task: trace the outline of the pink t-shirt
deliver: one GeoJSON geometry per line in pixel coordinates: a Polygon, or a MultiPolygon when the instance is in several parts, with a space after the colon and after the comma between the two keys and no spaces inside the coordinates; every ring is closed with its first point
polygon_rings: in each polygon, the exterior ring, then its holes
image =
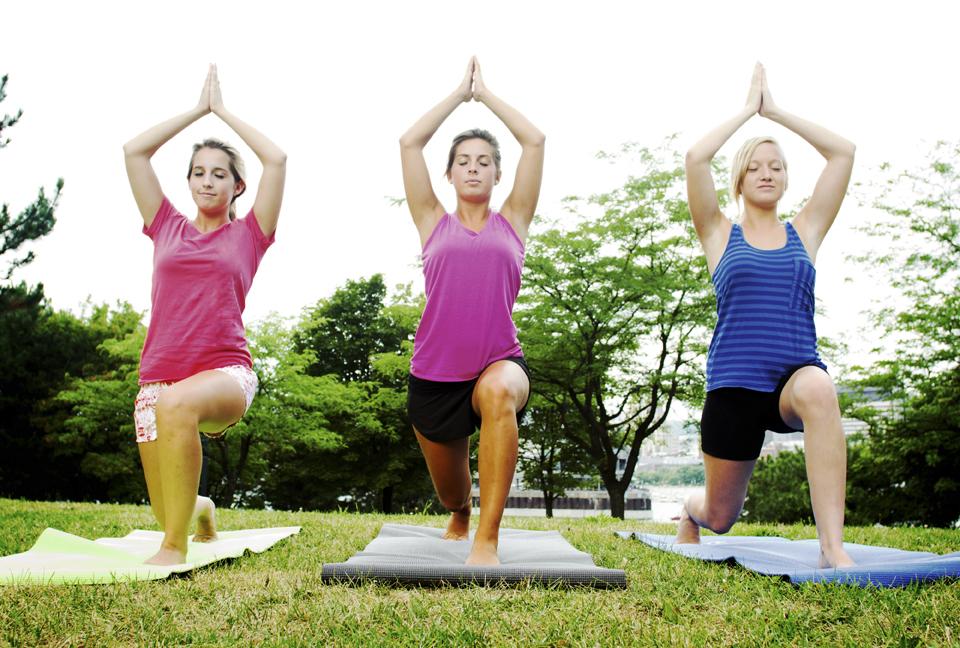
{"type": "Polygon", "coordinates": [[[475,232],[463,226],[455,214],[445,214],[438,222],[422,250],[423,269],[425,278],[426,305],[415,338],[411,373],[421,379],[442,382],[466,381],[477,378],[486,366],[504,358],[522,355],[511,313],[519,291],[525,251],[524,245],[507,219],[497,212],[491,212],[483,230],[475,232]]]}
{"type": "Polygon", "coordinates": [[[201,371],[234,365],[253,366],[244,334],[242,316],[246,297],[261,259],[275,237],[264,235],[252,211],[245,217],[228,223],[211,232],[202,233],[165,198],[151,224],[142,231],[154,241],[154,269],[151,298],[152,308],[149,328],[141,356],[139,384],[179,381],[201,371]]]}

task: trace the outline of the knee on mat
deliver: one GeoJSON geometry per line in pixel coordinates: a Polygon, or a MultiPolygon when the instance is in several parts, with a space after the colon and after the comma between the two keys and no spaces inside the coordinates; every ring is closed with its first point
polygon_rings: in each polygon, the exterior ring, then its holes
{"type": "Polygon", "coordinates": [[[462,511],[470,506],[471,502],[471,496],[469,493],[465,498],[461,498],[446,496],[438,496],[443,507],[450,512],[457,512],[462,511]]]}
{"type": "Polygon", "coordinates": [[[730,531],[739,516],[739,512],[734,515],[725,514],[723,515],[708,515],[708,519],[703,522],[703,526],[717,534],[724,534],[730,531]]]}

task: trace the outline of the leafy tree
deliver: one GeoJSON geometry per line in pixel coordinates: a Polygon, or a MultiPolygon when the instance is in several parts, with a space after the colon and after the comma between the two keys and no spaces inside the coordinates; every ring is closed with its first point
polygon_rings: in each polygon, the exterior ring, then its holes
{"type": "Polygon", "coordinates": [[[50,455],[60,466],[71,467],[63,472],[70,485],[48,495],[76,500],[143,501],[147,496],[135,442],[133,407],[138,388],[137,381],[139,358],[146,331],[141,322],[141,316],[127,304],[122,304],[119,310],[111,312],[106,306],[98,306],[86,321],[89,328],[99,332],[102,341],[97,347],[101,355],[99,366],[89,366],[72,380],[49,402],[45,413],[44,442],[50,449],[50,455]]]}
{"type": "Polygon", "coordinates": [[[316,360],[307,368],[309,373],[316,376],[334,374],[344,381],[363,381],[372,378],[371,359],[377,354],[385,352],[397,352],[402,341],[411,339],[418,320],[411,321],[400,312],[383,310],[387,290],[381,274],[375,274],[369,279],[349,280],[330,297],[319,301],[315,306],[309,309],[295,336],[295,344],[298,351],[311,350],[316,360]]]}
{"type": "Polygon", "coordinates": [[[324,412],[329,429],[338,435],[339,445],[277,454],[275,463],[286,467],[273,473],[270,499],[276,506],[281,499],[285,506],[309,508],[334,508],[348,502],[355,507],[390,512],[396,506],[419,506],[432,492],[427,471],[406,416],[406,378],[412,353],[412,338],[422,310],[422,298],[415,298],[408,287],[398,292],[389,305],[385,305],[386,289],[380,275],[349,282],[307,312],[293,334],[294,350],[311,357],[304,371],[323,383],[324,412]],[[296,482],[296,474],[310,480],[315,487],[307,493],[296,482]]]}
{"type": "Polygon", "coordinates": [[[553,506],[556,498],[565,496],[567,489],[583,486],[585,474],[589,473],[591,467],[584,460],[584,455],[564,432],[563,427],[568,419],[564,410],[567,404],[558,406],[535,394],[531,398],[522,430],[518,463],[524,482],[543,492],[546,517],[553,517],[553,506]]]}
{"type": "MultiPolygon", "coordinates": [[[[32,251],[11,260],[8,255],[15,254],[18,249],[27,242],[40,238],[51,231],[55,223],[54,213],[63,185],[62,178],[57,181],[55,193],[51,200],[47,198],[43,189],[39,190],[37,200],[25,208],[17,217],[11,217],[7,204],[0,205],[0,259],[7,256],[3,261],[7,267],[2,279],[9,280],[16,269],[31,262],[35,258],[32,251]]],[[[0,315],[14,308],[29,306],[36,307],[42,298],[42,287],[38,286],[30,291],[22,284],[16,287],[0,286],[0,315]]],[[[0,120],[0,149],[4,148],[11,140],[4,135],[6,130],[17,123],[23,114],[21,109],[14,115],[4,115],[0,120]]],[[[0,79],[0,103],[6,98],[6,87],[8,76],[4,75],[0,79]]]]}
{"type": "Polygon", "coordinates": [[[960,144],[940,142],[931,152],[926,165],[919,170],[899,171],[887,165],[868,190],[877,194],[873,202],[883,217],[861,228],[881,244],[881,250],[857,260],[888,275],[890,285],[899,291],[900,297],[888,299],[876,318],[893,353],[865,371],[860,387],[869,387],[897,406],[878,412],[863,402],[848,413],[869,423],[870,460],[877,464],[869,471],[871,487],[862,493],[884,493],[886,507],[862,504],[881,521],[905,521],[947,526],[960,518],[960,166],[960,144]]]}
{"type": "Polygon", "coordinates": [[[812,518],[812,511],[806,472],[804,452],[800,450],[782,451],[775,456],[761,458],[756,464],[754,472],[749,484],[744,514],[750,521],[792,523],[809,522],[812,518]]]}
{"type": "Polygon", "coordinates": [[[646,149],[638,149],[639,175],[628,178],[623,187],[585,199],[570,198],[573,212],[582,212],[575,226],[565,229],[557,226],[536,235],[528,246],[523,292],[518,303],[517,322],[534,378],[533,390],[566,413],[562,432],[588,459],[608,490],[613,516],[624,517],[624,497],[633,476],[642,442],[663,424],[675,399],[694,404],[702,400],[704,387],[703,364],[706,338],[714,321],[714,302],[706,269],[684,197],[683,169],[676,153],[663,158],[646,149]],[[626,452],[626,469],[618,477],[617,458],[626,452]]]}
{"type": "MultiPolygon", "coordinates": [[[[33,260],[33,252],[16,255],[23,245],[48,233],[54,225],[54,213],[63,183],[60,178],[53,199],[48,199],[41,187],[36,201],[12,218],[7,204],[0,205],[0,262],[4,267],[0,284],[0,355],[4,360],[4,371],[0,379],[0,445],[4,450],[0,463],[0,494],[27,496],[41,495],[46,492],[49,477],[58,476],[46,465],[38,431],[31,421],[35,404],[50,397],[62,384],[65,372],[74,368],[64,356],[71,356],[75,350],[59,348],[53,345],[71,343],[70,335],[59,324],[71,328],[45,304],[42,284],[31,287],[22,282],[13,285],[10,280],[15,270],[33,260]]],[[[0,150],[11,141],[5,132],[22,117],[22,109],[13,115],[5,114],[0,119],[0,150]]],[[[0,76],[0,103],[5,99],[8,76],[0,76]]]]}
{"type": "MultiPolygon", "coordinates": [[[[205,449],[209,467],[209,492],[218,504],[255,507],[270,503],[280,508],[296,508],[303,505],[284,496],[284,489],[297,457],[340,446],[341,438],[330,426],[331,380],[309,375],[306,369],[315,361],[311,353],[299,353],[295,348],[294,335],[282,318],[273,315],[249,330],[248,337],[259,384],[258,392],[250,409],[241,421],[220,438],[206,442],[205,449]]],[[[293,489],[302,491],[312,480],[307,469],[293,489]]]]}

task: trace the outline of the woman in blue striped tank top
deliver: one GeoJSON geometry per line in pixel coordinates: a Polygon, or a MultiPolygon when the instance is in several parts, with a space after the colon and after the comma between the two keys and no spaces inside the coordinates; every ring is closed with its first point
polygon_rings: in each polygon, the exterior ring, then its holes
{"type": "Polygon", "coordinates": [[[804,431],[804,446],[811,499],[821,549],[820,567],[841,567],[853,564],[842,543],[845,496],[846,448],[835,387],[817,352],[814,319],[814,261],[819,247],[837,215],[851,175],[855,146],[844,138],[778,108],[773,101],[762,66],[757,63],[746,105],[738,114],[709,133],[687,152],[686,163],[689,208],[711,272],[716,295],[718,320],[707,359],[707,397],[701,421],[701,437],[707,490],[686,500],[676,542],[699,543],[700,527],[725,534],[739,516],[766,430],[777,432],[804,431]],[[731,195],[739,208],[742,202],[740,223],[733,223],[721,212],[711,172],[711,161],[721,147],[755,113],[777,122],[809,142],[827,161],[809,201],[791,222],[781,223],[776,210],[787,185],[787,164],[775,139],[763,136],[746,141],[732,164],[731,195]]]}

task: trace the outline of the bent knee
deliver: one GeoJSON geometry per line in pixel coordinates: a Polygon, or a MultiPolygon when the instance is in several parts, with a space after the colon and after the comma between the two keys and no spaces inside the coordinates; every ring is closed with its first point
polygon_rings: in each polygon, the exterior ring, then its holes
{"type": "Polygon", "coordinates": [[[476,394],[477,404],[482,414],[490,414],[507,411],[516,413],[517,407],[517,401],[519,396],[516,389],[507,382],[499,379],[490,379],[478,384],[476,388],[476,394]]]}
{"type": "Polygon", "coordinates": [[[157,418],[165,420],[182,419],[186,419],[190,420],[197,419],[197,413],[196,408],[193,403],[176,389],[167,389],[161,393],[157,400],[155,408],[157,418]]]}
{"type": "Polygon", "coordinates": [[[447,510],[451,512],[458,512],[468,508],[471,502],[471,495],[469,491],[465,497],[456,497],[449,495],[438,495],[442,506],[447,510]]]}
{"type": "Polygon", "coordinates": [[[793,389],[793,401],[797,410],[802,414],[817,411],[831,411],[835,409],[839,410],[839,405],[835,387],[831,378],[827,373],[821,370],[806,372],[798,377],[793,389]]]}
{"type": "Polygon", "coordinates": [[[735,515],[719,515],[709,516],[708,518],[703,524],[706,528],[715,533],[720,534],[726,534],[733,527],[739,516],[739,512],[735,515]]]}

